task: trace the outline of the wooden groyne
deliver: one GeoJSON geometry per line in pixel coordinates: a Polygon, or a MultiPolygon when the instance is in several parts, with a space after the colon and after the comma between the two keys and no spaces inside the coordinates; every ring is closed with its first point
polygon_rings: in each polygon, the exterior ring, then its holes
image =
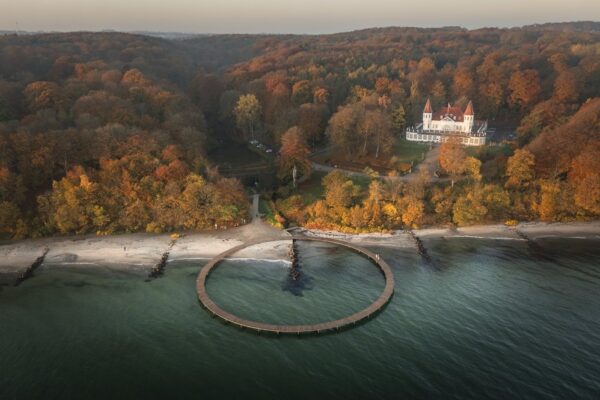
{"type": "Polygon", "coordinates": [[[517,228],[513,229],[517,235],[526,241],[531,250],[532,250],[539,255],[543,253],[544,249],[536,242],[523,232],[517,228]]]}
{"type": "Polygon", "coordinates": [[[422,258],[428,262],[431,262],[432,260],[425,247],[422,240],[411,230],[409,230],[405,232],[407,232],[413,240],[417,248],[418,252],[422,257],[422,258]]]}
{"type": "Polygon", "coordinates": [[[531,253],[538,258],[548,261],[555,262],[554,258],[550,257],[546,252],[543,247],[536,242],[523,232],[517,228],[514,228],[515,233],[521,238],[525,240],[529,248],[531,253]]]}
{"type": "Polygon", "coordinates": [[[296,239],[292,239],[292,243],[290,246],[290,250],[289,255],[291,263],[290,276],[294,281],[298,280],[300,276],[298,261],[298,254],[296,242],[296,239]]]}
{"type": "Polygon", "coordinates": [[[29,278],[32,277],[36,269],[40,267],[43,263],[48,252],[49,252],[49,248],[47,246],[44,250],[42,255],[37,258],[17,279],[14,286],[18,286],[24,281],[29,278]]]}
{"type": "Polygon", "coordinates": [[[395,282],[391,268],[379,255],[359,246],[338,240],[313,237],[298,237],[294,240],[314,241],[334,244],[348,248],[368,258],[382,273],[385,279],[385,286],[379,297],[366,308],[347,317],[322,323],[306,325],[281,325],[264,323],[243,319],[224,310],[214,303],[208,295],[206,288],[206,283],[210,274],[218,265],[222,261],[228,257],[245,248],[262,242],[253,242],[237,246],[222,253],[214,258],[202,268],[197,279],[197,291],[199,300],[204,307],[212,314],[231,324],[258,332],[268,332],[278,334],[316,334],[338,330],[351,326],[372,316],[381,310],[390,300],[393,294],[395,282]]]}
{"type": "Polygon", "coordinates": [[[161,276],[164,272],[170,253],[170,252],[176,243],[177,239],[172,239],[169,244],[166,251],[162,254],[161,258],[157,264],[153,266],[149,274],[149,278],[156,278],[161,276]]]}

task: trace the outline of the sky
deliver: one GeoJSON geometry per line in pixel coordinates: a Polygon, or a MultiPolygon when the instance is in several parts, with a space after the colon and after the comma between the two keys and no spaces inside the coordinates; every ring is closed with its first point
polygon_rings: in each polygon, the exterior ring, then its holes
{"type": "Polygon", "coordinates": [[[205,33],[306,33],[311,34],[340,32],[372,27],[397,26],[416,26],[425,27],[458,26],[473,28],[488,26],[519,26],[535,23],[586,20],[600,20],[600,0],[358,0],[9,0],[0,0],[0,30],[51,31],[103,30],[205,33]]]}

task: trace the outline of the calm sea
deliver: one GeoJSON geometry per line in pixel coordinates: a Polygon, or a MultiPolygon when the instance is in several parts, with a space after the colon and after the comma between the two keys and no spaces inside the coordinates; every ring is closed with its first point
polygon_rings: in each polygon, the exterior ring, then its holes
{"type": "MultiPolygon", "coordinates": [[[[314,337],[278,337],[262,336],[227,325],[212,317],[198,304],[194,281],[203,262],[170,262],[163,277],[147,282],[144,276],[101,269],[84,272],[74,266],[38,270],[35,277],[14,288],[0,289],[0,399],[153,399],[158,398],[237,399],[600,399],[600,241],[576,239],[546,239],[531,247],[524,241],[455,238],[426,240],[433,262],[426,263],[410,248],[370,247],[390,263],[396,279],[395,295],[389,305],[372,320],[340,333],[314,337]]],[[[227,261],[210,276],[208,292],[220,306],[243,317],[271,323],[311,323],[340,317],[363,308],[377,297],[384,284],[382,275],[367,261],[348,250],[320,244],[300,243],[301,279],[290,282],[288,264],[279,262],[227,261]]]]}

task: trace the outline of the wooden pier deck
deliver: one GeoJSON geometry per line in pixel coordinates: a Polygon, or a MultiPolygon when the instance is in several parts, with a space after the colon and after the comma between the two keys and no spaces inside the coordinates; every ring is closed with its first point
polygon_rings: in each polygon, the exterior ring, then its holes
{"type": "Polygon", "coordinates": [[[211,260],[202,268],[197,279],[197,291],[200,302],[211,313],[227,322],[240,327],[260,332],[268,332],[278,334],[298,334],[319,333],[341,329],[357,323],[368,318],[383,308],[390,300],[393,294],[395,284],[393,274],[388,264],[374,253],[362,247],[346,242],[327,238],[309,237],[294,237],[294,240],[322,242],[329,243],[345,247],[355,251],[365,256],[379,268],[385,279],[385,286],[379,297],[366,308],[352,315],[339,319],[311,325],[280,325],[264,323],[243,319],[222,309],[210,299],[206,290],[206,283],[211,271],[215,269],[220,262],[242,249],[262,242],[252,242],[237,246],[222,253],[211,260]]]}

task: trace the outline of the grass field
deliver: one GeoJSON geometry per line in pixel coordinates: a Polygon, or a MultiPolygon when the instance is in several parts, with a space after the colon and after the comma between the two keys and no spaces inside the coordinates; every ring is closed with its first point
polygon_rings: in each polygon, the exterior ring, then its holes
{"type": "Polygon", "coordinates": [[[323,198],[324,192],[322,185],[322,180],[326,173],[324,172],[313,172],[308,180],[298,185],[297,193],[301,195],[304,200],[305,204],[311,203],[319,199],[323,198]]]}
{"type": "Polygon", "coordinates": [[[423,160],[424,155],[429,149],[429,144],[408,141],[405,139],[398,139],[394,148],[393,156],[396,156],[400,162],[405,162],[407,163],[414,162],[415,165],[423,160]]]}
{"type": "Polygon", "coordinates": [[[415,142],[410,142],[402,138],[398,139],[391,152],[376,158],[372,155],[362,156],[357,155],[349,157],[339,151],[333,150],[322,153],[312,159],[316,162],[338,167],[354,171],[361,171],[367,166],[377,171],[382,174],[386,174],[396,169],[403,170],[408,170],[412,162],[414,166],[423,160],[424,154],[429,150],[429,145],[415,142]]]}
{"type": "Polygon", "coordinates": [[[228,142],[221,145],[209,153],[209,157],[218,165],[222,168],[238,168],[253,165],[265,164],[265,160],[257,154],[249,149],[245,143],[228,142]]]}
{"type": "MultiPolygon", "coordinates": [[[[322,172],[313,172],[309,180],[302,183],[298,186],[297,194],[301,195],[305,204],[310,204],[317,200],[324,198],[324,189],[322,185],[322,179],[328,173],[322,172]]],[[[366,177],[351,177],[352,181],[357,185],[360,186],[362,191],[367,191],[370,183],[370,179],[366,177]]]]}
{"type": "Polygon", "coordinates": [[[491,159],[497,156],[508,156],[512,155],[513,151],[511,146],[507,144],[502,145],[492,146],[471,147],[467,147],[466,151],[469,156],[473,156],[478,158],[484,161],[491,159]]]}

